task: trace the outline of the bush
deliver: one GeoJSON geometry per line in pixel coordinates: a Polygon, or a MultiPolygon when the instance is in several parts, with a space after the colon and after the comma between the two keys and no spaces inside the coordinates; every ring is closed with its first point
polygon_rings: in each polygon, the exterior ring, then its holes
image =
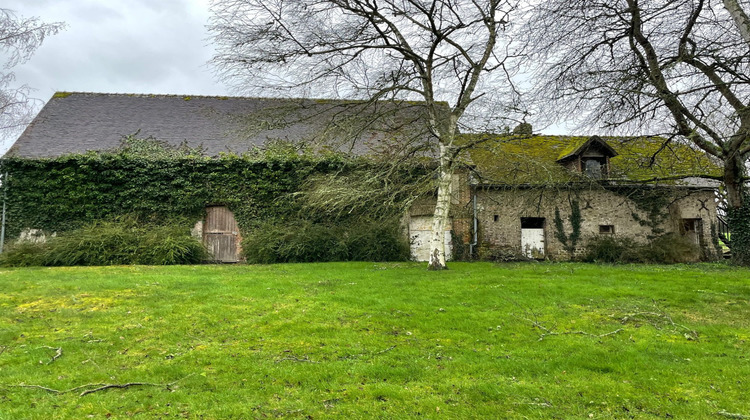
{"type": "Polygon", "coordinates": [[[409,244],[401,233],[397,221],[357,220],[341,224],[321,223],[301,220],[284,224],[268,223],[260,226],[245,236],[241,246],[248,263],[262,264],[292,262],[371,261],[403,261],[409,259],[409,244]]]}
{"type": "Polygon", "coordinates": [[[28,266],[32,265],[51,266],[93,266],[139,264],[162,265],[201,263],[209,257],[201,242],[191,237],[187,228],[169,225],[145,225],[132,218],[121,218],[114,221],[98,221],[75,230],[64,233],[52,238],[45,243],[19,242],[0,255],[0,266],[28,266]]]}
{"type": "Polygon", "coordinates": [[[48,248],[46,243],[38,243],[25,241],[23,242],[17,242],[6,247],[0,257],[0,265],[7,267],[20,267],[39,266],[43,265],[44,258],[43,257],[48,248]]]}
{"type": "Polygon", "coordinates": [[[619,263],[646,263],[669,264],[688,262],[695,262],[700,260],[700,252],[696,245],[683,236],[669,233],[658,237],[647,244],[639,244],[629,238],[609,237],[599,237],[592,239],[587,243],[586,250],[583,260],[590,262],[619,263]]]}
{"type": "Polygon", "coordinates": [[[623,255],[623,259],[627,262],[658,263],[665,264],[669,264],[700,261],[700,251],[697,246],[686,238],[680,235],[670,233],[658,237],[647,244],[626,251],[623,255]]]}
{"type": "Polygon", "coordinates": [[[532,261],[533,259],[527,257],[518,250],[511,247],[497,247],[483,242],[477,249],[477,259],[481,261],[502,262],[511,262],[532,261]]]}
{"type": "Polygon", "coordinates": [[[628,238],[621,238],[613,236],[606,236],[604,237],[597,237],[589,240],[586,246],[583,260],[589,262],[596,262],[609,263],[624,262],[623,257],[629,249],[637,248],[638,246],[634,241],[628,238]]]}

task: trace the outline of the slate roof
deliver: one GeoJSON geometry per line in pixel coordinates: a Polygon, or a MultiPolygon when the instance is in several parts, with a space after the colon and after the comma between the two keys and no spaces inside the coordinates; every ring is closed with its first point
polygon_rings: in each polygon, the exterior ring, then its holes
{"type": "Polygon", "coordinates": [[[119,147],[124,136],[136,134],[138,138],[153,138],[177,146],[184,144],[192,148],[202,148],[207,155],[216,156],[223,152],[243,153],[273,140],[314,144],[360,154],[377,151],[389,138],[399,135],[424,138],[427,134],[419,117],[425,108],[413,103],[380,102],[375,104],[359,101],[300,99],[284,99],[132,94],[80,93],[57,92],[47,103],[5,155],[29,158],[50,158],[69,154],[112,150],[119,147]],[[364,118],[376,114],[378,118],[364,118]]]}

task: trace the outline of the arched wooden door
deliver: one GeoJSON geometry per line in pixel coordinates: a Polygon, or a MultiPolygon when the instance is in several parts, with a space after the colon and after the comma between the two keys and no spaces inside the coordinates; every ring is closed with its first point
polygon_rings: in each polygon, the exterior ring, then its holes
{"type": "Polygon", "coordinates": [[[239,228],[232,212],[226,206],[211,206],[206,208],[206,216],[203,234],[203,241],[214,261],[228,263],[234,263],[239,261],[240,241],[239,228]]]}

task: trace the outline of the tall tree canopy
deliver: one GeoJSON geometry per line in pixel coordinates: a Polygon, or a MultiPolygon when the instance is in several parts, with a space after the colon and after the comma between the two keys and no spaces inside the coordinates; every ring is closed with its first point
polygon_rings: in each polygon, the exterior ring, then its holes
{"type": "Polygon", "coordinates": [[[469,145],[457,145],[456,138],[460,121],[468,116],[470,107],[485,97],[490,87],[495,98],[504,88],[512,92],[505,41],[501,39],[509,23],[509,14],[517,5],[511,0],[214,0],[211,29],[218,51],[213,61],[222,77],[243,91],[261,93],[276,92],[306,96],[404,100],[420,100],[426,109],[426,123],[438,152],[437,201],[432,229],[430,269],[445,269],[444,230],[449,219],[451,184],[456,156],[469,145]]]}
{"type": "Polygon", "coordinates": [[[15,74],[10,70],[17,65],[26,62],[47,37],[55,34],[64,28],[64,23],[45,23],[36,18],[25,18],[18,16],[11,10],[0,8],[0,50],[3,54],[4,62],[0,71],[0,132],[14,131],[25,126],[29,122],[33,108],[29,94],[30,89],[26,86],[14,87],[15,74]]]}
{"type": "Polygon", "coordinates": [[[750,202],[746,189],[747,174],[746,163],[750,148],[750,24],[747,14],[749,6],[747,0],[547,0],[535,7],[524,33],[537,67],[535,75],[539,88],[537,92],[544,115],[557,120],[564,118],[607,128],[662,135],[668,139],[665,148],[673,141],[687,141],[724,164],[722,180],[726,189],[734,258],[741,264],[750,264],[750,202]]]}

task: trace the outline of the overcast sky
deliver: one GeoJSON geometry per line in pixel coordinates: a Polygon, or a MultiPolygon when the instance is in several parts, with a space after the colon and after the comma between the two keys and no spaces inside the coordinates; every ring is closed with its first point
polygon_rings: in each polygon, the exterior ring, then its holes
{"type": "Polygon", "coordinates": [[[4,6],[26,17],[36,16],[47,22],[64,21],[68,26],[66,30],[45,40],[30,61],[15,68],[17,80],[36,89],[35,96],[46,101],[56,91],[111,92],[120,93],[160,93],[210,95],[224,95],[228,93],[224,87],[216,82],[206,62],[211,58],[213,51],[207,39],[206,25],[209,17],[209,0],[3,0],[4,6]]]}

